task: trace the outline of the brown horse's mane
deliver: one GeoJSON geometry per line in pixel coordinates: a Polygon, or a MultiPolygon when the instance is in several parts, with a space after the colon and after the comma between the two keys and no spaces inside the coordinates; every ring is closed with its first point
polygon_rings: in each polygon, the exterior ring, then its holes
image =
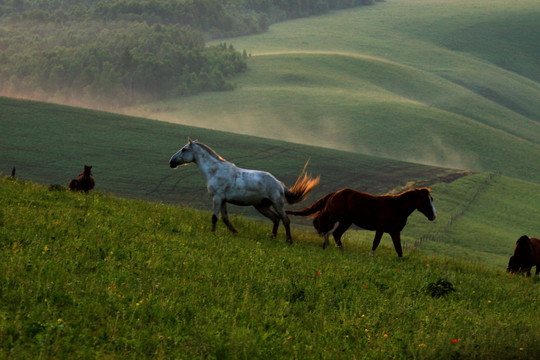
{"type": "Polygon", "coordinates": [[[419,188],[409,189],[398,194],[389,194],[381,195],[378,197],[387,198],[398,198],[409,195],[417,191],[421,191],[426,190],[429,192],[427,193],[431,193],[431,189],[427,187],[421,187],[423,188],[419,188]]]}
{"type": "Polygon", "coordinates": [[[195,141],[192,142],[194,143],[201,147],[208,153],[213,157],[221,161],[226,161],[225,159],[218,154],[212,149],[208,146],[195,140],[195,141]]]}

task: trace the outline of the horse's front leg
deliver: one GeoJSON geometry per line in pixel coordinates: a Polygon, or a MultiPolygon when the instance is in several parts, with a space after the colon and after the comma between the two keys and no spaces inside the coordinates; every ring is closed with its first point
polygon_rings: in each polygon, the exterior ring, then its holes
{"type": "Polygon", "coordinates": [[[402,247],[400,237],[400,233],[398,232],[396,233],[394,233],[390,234],[395,248],[395,250],[397,253],[398,257],[402,257],[402,247]]]}
{"type": "Polygon", "coordinates": [[[221,213],[223,222],[226,224],[230,231],[234,233],[238,233],[238,232],[235,228],[230,222],[228,216],[227,208],[226,206],[226,202],[224,201],[222,201],[221,206],[221,213]]]}
{"type": "Polygon", "coordinates": [[[383,235],[383,231],[377,230],[373,241],[372,249],[370,252],[370,256],[374,256],[375,254],[375,252],[380,242],[383,235]]]}

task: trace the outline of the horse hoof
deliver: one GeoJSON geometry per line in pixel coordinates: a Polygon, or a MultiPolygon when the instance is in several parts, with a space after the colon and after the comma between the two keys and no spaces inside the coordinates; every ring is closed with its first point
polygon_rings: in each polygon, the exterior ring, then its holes
{"type": "Polygon", "coordinates": [[[371,257],[375,255],[375,251],[371,250],[369,254],[370,257],[371,255],[371,257]]]}

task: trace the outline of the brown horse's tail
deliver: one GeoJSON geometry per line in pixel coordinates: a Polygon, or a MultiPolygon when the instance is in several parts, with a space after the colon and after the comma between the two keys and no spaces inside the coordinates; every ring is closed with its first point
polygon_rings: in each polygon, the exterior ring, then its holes
{"type": "Polygon", "coordinates": [[[326,195],[315,202],[315,203],[310,206],[300,210],[295,211],[291,210],[287,210],[286,213],[292,215],[302,216],[306,216],[314,214],[324,209],[329,198],[335,194],[335,192],[333,192],[326,195]]]}
{"type": "Polygon", "coordinates": [[[309,158],[294,185],[294,186],[289,189],[285,187],[285,196],[287,203],[292,204],[298,203],[306,198],[313,189],[319,182],[320,176],[313,178],[306,174],[306,168],[309,162],[309,158]]]}

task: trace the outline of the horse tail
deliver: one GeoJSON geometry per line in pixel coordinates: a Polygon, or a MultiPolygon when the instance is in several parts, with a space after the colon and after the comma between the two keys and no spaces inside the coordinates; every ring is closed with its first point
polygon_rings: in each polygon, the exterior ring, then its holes
{"type": "Polygon", "coordinates": [[[317,186],[319,182],[320,176],[313,178],[306,174],[306,168],[309,162],[309,158],[301,173],[297,179],[294,185],[289,189],[286,187],[284,187],[285,192],[285,196],[287,203],[292,204],[298,203],[306,198],[316,185],[317,186]]]}
{"type": "Polygon", "coordinates": [[[335,192],[333,192],[326,195],[318,200],[313,204],[310,206],[300,210],[295,211],[289,210],[286,211],[286,213],[291,215],[306,216],[319,212],[325,208],[327,202],[328,202],[329,198],[335,194],[335,192]]]}

